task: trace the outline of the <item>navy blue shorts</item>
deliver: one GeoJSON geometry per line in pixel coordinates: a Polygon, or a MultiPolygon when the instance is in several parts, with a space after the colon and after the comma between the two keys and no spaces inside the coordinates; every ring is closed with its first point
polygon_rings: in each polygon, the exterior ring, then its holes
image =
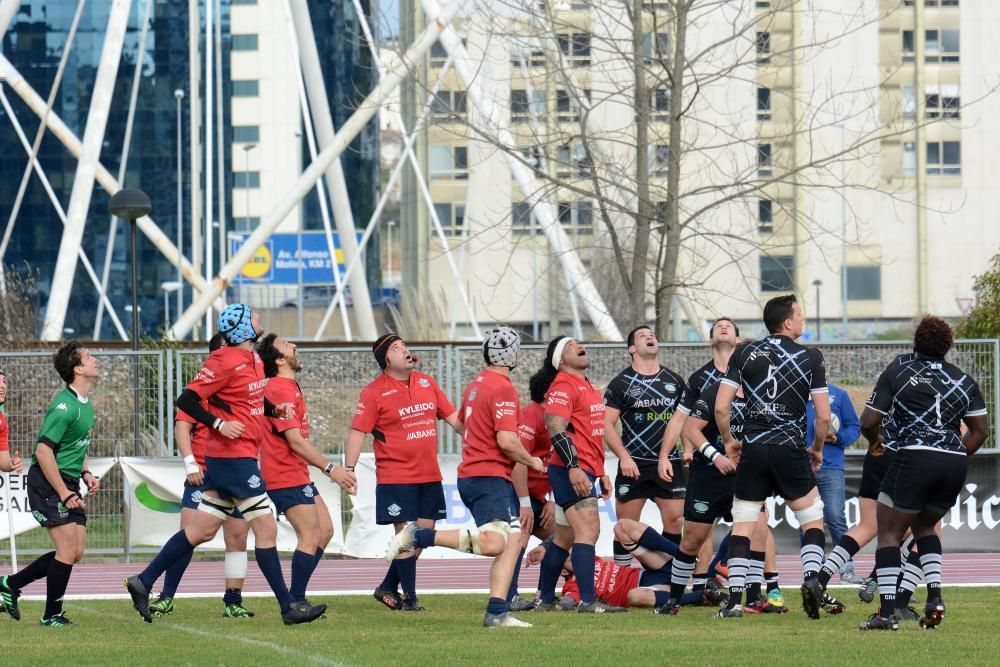
{"type": "Polygon", "coordinates": [[[259,469],[257,460],[252,458],[219,458],[205,457],[206,469],[202,490],[215,490],[222,499],[240,500],[258,497],[266,492],[266,486],[259,469]]]}
{"type": "Polygon", "coordinates": [[[312,482],[305,485],[269,490],[267,493],[274,505],[278,514],[282,514],[289,508],[298,505],[306,504],[311,505],[315,505],[315,499],[319,494],[318,490],[312,482]]]}
{"type": "Polygon", "coordinates": [[[437,521],[445,519],[447,514],[443,486],[441,482],[430,482],[411,484],[376,484],[376,524],[381,525],[415,521],[419,518],[437,521]]]}
{"type": "Polygon", "coordinates": [[[596,477],[585,470],[581,469],[588,477],[590,481],[590,494],[586,496],[581,496],[576,493],[569,479],[569,472],[567,468],[560,466],[549,464],[547,470],[555,503],[565,510],[571,508],[581,501],[589,497],[598,497],[594,484],[596,477]]]}
{"type": "MultiPolygon", "coordinates": [[[[195,486],[191,484],[185,479],[182,501],[183,508],[192,509],[197,510],[202,498],[203,493],[206,488],[204,484],[195,486]]],[[[243,519],[242,515],[238,509],[234,507],[231,516],[238,519],[243,519]]]]}
{"type": "Polygon", "coordinates": [[[663,568],[656,570],[644,570],[641,572],[638,584],[642,587],[661,585],[666,585],[670,583],[671,573],[672,569],[671,565],[672,561],[668,561],[663,568]]]}
{"type": "Polygon", "coordinates": [[[478,527],[494,521],[508,522],[512,529],[520,530],[518,498],[511,482],[501,477],[470,477],[459,478],[457,484],[461,499],[471,512],[478,527]]]}
{"type": "MultiPolygon", "coordinates": [[[[536,525],[543,509],[547,501],[539,500],[533,497],[532,497],[530,499],[531,507],[534,513],[536,525]]],[[[518,506],[519,508],[519,501],[518,506]]]]}

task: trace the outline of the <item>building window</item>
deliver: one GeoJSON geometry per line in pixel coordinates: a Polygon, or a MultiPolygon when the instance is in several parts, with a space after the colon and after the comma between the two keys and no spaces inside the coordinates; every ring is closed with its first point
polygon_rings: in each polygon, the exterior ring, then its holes
{"type": "Polygon", "coordinates": [[[234,143],[254,143],[259,142],[259,126],[255,125],[247,125],[243,126],[235,125],[232,128],[232,139],[234,143]]]}
{"type": "Polygon", "coordinates": [[[242,217],[233,217],[233,231],[238,232],[253,232],[260,225],[261,219],[259,216],[246,216],[242,217]]]}
{"type": "Polygon", "coordinates": [[[959,141],[944,141],[942,142],[927,142],[927,175],[961,175],[961,145],[959,141]]]}
{"type": "Polygon", "coordinates": [[[532,114],[543,116],[547,113],[547,108],[545,92],[540,90],[533,90],[531,99],[529,100],[528,91],[520,89],[513,89],[511,92],[511,122],[525,122],[529,121],[532,114]]]}
{"type": "Polygon", "coordinates": [[[670,108],[671,92],[669,88],[661,87],[650,92],[651,100],[652,120],[657,121],[666,121],[670,119],[670,108]]]}
{"type": "Polygon", "coordinates": [[[961,107],[959,85],[943,85],[935,87],[928,86],[925,95],[925,119],[956,119],[961,117],[961,107]]]}
{"type": "Polygon", "coordinates": [[[589,66],[591,54],[591,34],[584,32],[576,33],[561,33],[556,36],[563,56],[567,58],[570,64],[576,66],[589,66]]]}
{"type": "Polygon", "coordinates": [[[794,256],[760,256],[760,265],[761,292],[774,292],[789,291],[793,289],[794,281],[794,256]]]}
{"type": "Polygon", "coordinates": [[[650,144],[648,147],[647,157],[649,174],[654,177],[664,177],[668,175],[669,171],[671,155],[669,145],[665,144],[650,144]]]}
{"type": "Polygon", "coordinates": [[[669,11],[671,7],[669,2],[665,2],[656,0],[646,0],[643,4],[643,9],[650,12],[665,11],[669,11]]]}
{"type": "Polygon", "coordinates": [[[541,67],[545,65],[545,54],[541,39],[535,36],[522,35],[514,34],[511,39],[511,59],[512,65],[519,67],[522,63],[530,67],[541,67]]]}
{"type": "MultiPolygon", "coordinates": [[[[959,6],[959,0],[924,0],[925,7],[955,7],[959,6]]],[[[903,0],[903,6],[914,6],[914,0],[903,0]]]]}
{"type": "Polygon", "coordinates": [[[756,32],[756,44],[757,64],[767,64],[770,62],[771,50],[771,37],[769,32],[756,32]]]}
{"type": "Polygon", "coordinates": [[[846,266],[847,300],[881,300],[881,270],[879,266],[846,266]]]}
{"type": "Polygon", "coordinates": [[[771,89],[766,87],[757,87],[757,121],[769,121],[772,119],[771,106],[771,89]]]}
{"type": "Polygon", "coordinates": [[[761,9],[770,9],[771,5],[770,0],[756,0],[755,4],[756,8],[761,9]]]}
{"type": "Polygon", "coordinates": [[[671,54],[670,39],[669,34],[660,32],[653,33],[647,32],[643,32],[641,49],[645,64],[650,64],[654,62],[668,62],[671,54]]]}
{"type": "MultiPolygon", "coordinates": [[[[556,94],[556,105],[557,121],[562,122],[576,122],[580,120],[581,114],[581,109],[578,100],[570,92],[561,89],[557,89],[556,94]]],[[[580,95],[589,103],[591,90],[587,89],[575,91],[580,95]]]]}
{"type": "Polygon", "coordinates": [[[233,171],[233,188],[254,189],[260,187],[260,171],[233,171]]]}
{"type": "MultiPolygon", "coordinates": [[[[512,231],[515,236],[522,236],[531,234],[532,230],[532,222],[531,218],[532,210],[530,203],[526,202],[514,202],[512,205],[511,217],[512,231]]],[[[538,234],[540,230],[536,229],[534,233],[538,234]]]]}
{"type": "Polygon", "coordinates": [[[258,34],[233,34],[231,37],[231,51],[258,51],[258,34]]]}
{"type": "Polygon", "coordinates": [[[557,208],[559,221],[565,231],[573,236],[593,233],[593,205],[591,200],[579,200],[571,202],[559,202],[557,208]]]}
{"type": "Polygon", "coordinates": [[[582,144],[577,143],[570,145],[563,145],[558,148],[556,156],[557,174],[560,178],[585,178],[590,176],[591,172],[591,162],[586,150],[582,144]]]}
{"type": "Polygon", "coordinates": [[[237,97],[255,97],[259,96],[259,80],[232,80],[232,96],[237,97]]]}
{"type": "Polygon", "coordinates": [[[769,199],[758,199],[758,223],[760,232],[771,232],[773,229],[773,201],[769,199]]]}
{"type": "Polygon", "coordinates": [[[235,6],[242,5],[256,5],[258,0],[231,0],[231,5],[235,6]]]}
{"type": "Polygon", "coordinates": [[[466,103],[466,91],[439,91],[436,95],[432,105],[433,117],[437,120],[445,122],[459,122],[464,120],[467,108],[466,103]]]}
{"type": "Polygon", "coordinates": [[[765,177],[769,177],[773,175],[772,151],[772,145],[768,143],[766,144],[758,144],[757,150],[758,166],[758,176],[765,177]]]}
{"type": "MultiPolygon", "coordinates": [[[[464,227],[464,219],[465,205],[462,203],[434,203],[434,209],[440,223],[445,234],[451,236],[460,236],[464,227]]],[[[432,234],[436,234],[436,231],[432,230],[432,234]]]]}
{"type": "Polygon", "coordinates": [[[525,164],[531,168],[535,176],[539,178],[544,177],[545,174],[542,168],[544,155],[544,150],[542,146],[538,145],[529,146],[524,145],[518,147],[525,164]]]}
{"type": "Polygon", "coordinates": [[[913,142],[903,142],[903,149],[901,169],[903,176],[910,177],[915,177],[917,168],[916,151],[916,144],[913,142]]]}
{"type": "MultiPolygon", "coordinates": [[[[940,30],[936,29],[925,30],[925,62],[933,63],[938,62],[960,62],[960,31],[955,29],[940,30]]],[[[912,62],[914,58],[915,41],[913,30],[902,30],[903,62],[912,62]]]]}
{"type": "Polygon", "coordinates": [[[467,146],[454,146],[432,145],[430,149],[431,178],[444,179],[463,180],[467,179],[468,175],[467,146]]]}

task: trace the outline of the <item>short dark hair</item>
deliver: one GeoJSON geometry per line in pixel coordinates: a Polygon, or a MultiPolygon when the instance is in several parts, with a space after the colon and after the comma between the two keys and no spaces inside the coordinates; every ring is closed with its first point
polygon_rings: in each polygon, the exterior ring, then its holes
{"type": "Polygon", "coordinates": [[[533,374],[529,379],[529,392],[531,400],[536,403],[543,403],[547,392],[551,384],[555,377],[555,373],[551,366],[547,366],[540,369],[533,374]]]}
{"type": "Polygon", "coordinates": [[[648,330],[653,331],[652,327],[648,325],[640,325],[631,330],[628,334],[626,338],[627,347],[633,346],[635,342],[635,336],[639,331],[644,330],[648,330]]]}
{"type": "Polygon", "coordinates": [[[917,325],[914,335],[914,348],[915,352],[934,358],[944,358],[952,346],[954,341],[953,330],[947,322],[939,317],[931,315],[924,315],[917,325]]]}
{"type": "Polygon", "coordinates": [[[54,355],[54,365],[58,373],[62,379],[67,385],[72,383],[75,378],[75,368],[79,366],[82,362],[82,357],[80,352],[83,346],[79,340],[70,340],[61,346],[54,355]]]}
{"type": "Polygon", "coordinates": [[[220,333],[215,333],[211,338],[209,342],[209,352],[213,352],[219,349],[225,345],[225,340],[224,336],[220,333]]]}
{"type": "Polygon", "coordinates": [[[265,376],[269,378],[275,377],[278,373],[277,360],[282,358],[282,354],[273,346],[278,335],[272,333],[265,336],[257,343],[256,348],[258,354],[261,358],[264,368],[265,376]]]}
{"type": "Polygon", "coordinates": [[[771,298],[765,305],[763,313],[763,317],[764,323],[769,333],[773,334],[779,332],[784,322],[792,317],[793,309],[793,305],[797,303],[797,299],[795,293],[771,298]]]}
{"type": "Polygon", "coordinates": [[[733,327],[735,331],[737,337],[739,337],[740,333],[739,327],[732,318],[723,316],[716,318],[710,327],[709,331],[709,335],[710,339],[714,331],[714,327],[720,322],[729,322],[733,327]]]}

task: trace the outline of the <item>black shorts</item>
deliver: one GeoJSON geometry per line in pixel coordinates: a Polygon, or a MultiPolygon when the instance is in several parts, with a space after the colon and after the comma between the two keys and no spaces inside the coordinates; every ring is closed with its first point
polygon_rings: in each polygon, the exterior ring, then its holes
{"type": "Polygon", "coordinates": [[[755,501],[763,501],[772,495],[779,495],[787,501],[793,501],[805,496],[816,486],[816,482],[809,453],[805,447],[796,447],[784,445],[746,444],[742,450],[736,473],[734,496],[740,500],[755,501]]]}
{"type": "Polygon", "coordinates": [[[883,479],[891,464],[895,454],[895,450],[887,450],[880,456],[873,456],[869,453],[865,455],[859,488],[858,497],[877,500],[883,479]]]}
{"type": "Polygon", "coordinates": [[[637,500],[674,499],[684,499],[687,486],[687,473],[679,460],[672,462],[674,476],[671,482],[665,482],[659,476],[657,463],[638,462],[639,474],[638,480],[622,476],[620,464],[615,480],[615,499],[621,502],[637,500]]]}
{"type": "Polygon", "coordinates": [[[684,519],[691,522],[713,524],[717,518],[732,522],[731,514],[735,482],[735,474],[723,475],[713,466],[707,466],[703,463],[696,462],[691,465],[687,494],[685,498],[684,519]]]}
{"type": "MultiPolygon", "coordinates": [[[[34,517],[42,527],[49,528],[72,523],[86,526],[87,520],[85,509],[68,509],[63,505],[62,501],[45,478],[40,466],[34,465],[29,468],[27,487],[27,497],[34,517]]],[[[79,488],[79,479],[68,476],[62,474],[62,479],[71,493],[79,488]]]]}
{"type": "Polygon", "coordinates": [[[967,456],[960,454],[903,448],[896,453],[882,483],[878,499],[883,504],[905,513],[919,513],[925,510],[944,514],[952,507],[958,498],[965,483],[967,470],[967,456]]]}
{"type": "Polygon", "coordinates": [[[376,524],[381,525],[415,521],[419,518],[437,521],[445,519],[447,515],[443,486],[441,482],[429,482],[425,483],[401,484],[376,484],[376,524]]]}

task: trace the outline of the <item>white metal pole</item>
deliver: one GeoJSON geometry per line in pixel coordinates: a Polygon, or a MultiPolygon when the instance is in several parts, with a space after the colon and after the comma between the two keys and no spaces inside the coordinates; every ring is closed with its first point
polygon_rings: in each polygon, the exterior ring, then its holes
{"type": "Polygon", "coordinates": [[[83,152],[77,166],[67,213],[67,224],[63,232],[51,283],[50,293],[42,330],[42,340],[53,341],[62,339],[65,318],[76,270],[79,249],[81,245],[95,179],[96,166],[102,146],[124,40],[131,0],[112,0],[109,17],[83,138],[83,152]]]}
{"type": "MultiPolygon", "coordinates": [[[[148,215],[137,220],[138,227],[171,264],[177,266],[180,261],[183,268],[183,277],[199,292],[208,288],[202,276],[194,271],[192,264],[185,259],[171,241],[148,215]]],[[[5,57],[0,53],[0,76],[38,117],[46,116],[46,103],[5,57]]],[[[65,124],[57,114],[53,112],[47,115],[47,127],[73,156],[80,160],[83,149],[82,142],[65,124]]],[[[115,177],[98,161],[96,167],[96,181],[109,194],[113,195],[122,187],[115,177]]],[[[215,300],[212,306],[220,310],[225,306],[221,300],[215,300]]]]}
{"type": "MultiPolygon", "coordinates": [[[[213,62],[214,50],[212,46],[213,12],[214,0],[206,0],[205,5],[205,203],[205,282],[210,284],[214,277],[213,265],[213,167],[213,147],[214,143],[213,128],[213,81],[214,77],[213,62]]],[[[211,336],[213,331],[212,312],[206,309],[204,337],[207,341],[211,336]]],[[[246,177],[249,185],[249,173],[246,177]]]]}
{"type": "MultiPolygon", "coordinates": [[[[324,151],[335,139],[335,130],[308,8],[306,0],[292,0],[290,6],[301,59],[301,67],[319,147],[324,151]]],[[[355,226],[342,165],[338,159],[331,163],[325,175],[341,247],[348,262],[359,252],[355,226]]],[[[355,262],[355,269],[347,274],[347,283],[350,287],[359,337],[366,340],[373,340],[378,336],[364,267],[355,262]]]]}
{"type": "Polygon", "coordinates": [[[11,508],[10,491],[10,483],[11,477],[16,473],[5,473],[4,488],[4,505],[7,510],[6,513],[8,518],[9,540],[10,544],[12,573],[16,573],[18,570],[14,518],[14,513],[11,508]]]}
{"type": "MultiPolygon", "coordinates": [[[[129,156],[138,91],[140,85],[149,20],[153,0],[146,0],[144,16],[142,21],[130,94],[128,110],[118,175],[119,182],[124,183],[129,156]]],[[[104,262],[101,279],[102,290],[107,291],[111,265],[116,239],[118,218],[111,214],[104,262]]],[[[99,299],[95,321],[93,338],[100,341],[103,325],[103,316],[104,302],[99,299]]]]}
{"type": "Polygon", "coordinates": [[[226,229],[227,207],[225,187],[225,173],[226,145],[224,137],[225,126],[224,122],[225,106],[223,102],[222,49],[222,21],[221,0],[215,0],[214,48],[215,52],[215,92],[217,156],[217,186],[218,218],[216,222],[218,229],[216,238],[217,242],[220,265],[226,261],[226,229]]]}
{"type": "Polygon", "coordinates": [[[423,56],[467,0],[451,0],[443,9],[432,13],[433,18],[421,35],[402,56],[393,63],[391,70],[378,84],[338,132],[329,146],[325,147],[316,160],[305,169],[291,190],[282,197],[261,224],[222,268],[207,292],[199,296],[181,316],[168,333],[168,337],[175,338],[186,335],[223,289],[225,285],[253,255],[274,231],[283,219],[313,188],[316,180],[323,175],[330,164],[343,152],[369,121],[387,101],[392,91],[397,87],[417,59],[423,56]]]}
{"type": "MultiPolygon", "coordinates": [[[[467,96],[484,120],[486,132],[499,139],[499,146],[504,153],[511,173],[520,189],[536,212],[544,233],[567,274],[569,288],[576,290],[599,335],[606,340],[621,341],[623,337],[578,255],[572,247],[568,236],[559,224],[555,208],[544,200],[544,187],[535,181],[533,174],[514,154],[516,142],[508,129],[498,126],[498,119],[503,116],[496,101],[482,92],[478,79],[479,71],[471,62],[462,42],[455,32],[450,28],[441,32],[440,39],[449,54],[456,53],[455,67],[467,90],[467,96]]],[[[420,0],[427,15],[435,15],[439,8],[438,0],[420,0]]]]}
{"type": "MultiPolygon", "coordinates": [[[[292,47],[292,54],[298,87],[302,121],[306,135],[308,148],[311,162],[316,159],[318,151],[302,69],[299,56],[300,52],[294,21],[288,1],[284,5],[292,47]]],[[[327,197],[322,178],[316,184],[317,192],[328,251],[331,261],[331,268],[335,286],[338,293],[342,291],[340,271],[337,261],[327,197]]],[[[346,340],[353,340],[352,330],[345,300],[340,298],[339,307],[346,340]]],[[[300,324],[303,324],[299,333],[300,339],[304,337],[304,324],[300,306],[300,324]]],[[[301,304],[301,285],[299,286],[301,304]]],[[[353,228],[353,217],[351,223],[353,228]]]]}
{"type": "Polygon", "coordinates": [[[3,0],[0,3],[0,39],[1,41],[10,25],[20,6],[20,0],[3,0]]]}
{"type": "Polygon", "coordinates": [[[201,276],[202,247],[201,232],[201,145],[200,130],[201,126],[200,57],[200,0],[188,0],[188,25],[189,47],[188,53],[189,79],[189,166],[191,248],[190,253],[192,267],[199,278],[197,290],[201,291],[207,283],[201,276]]]}
{"type": "MultiPolygon", "coordinates": [[[[177,103],[176,121],[177,127],[177,143],[176,147],[177,159],[177,200],[176,223],[176,235],[178,252],[182,254],[183,242],[183,154],[182,146],[183,140],[183,125],[182,102],[185,92],[181,89],[176,89],[174,93],[177,103]]],[[[182,272],[178,262],[178,276],[177,305],[176,312],[180,313],[183,309],[183,300],[184,286],[182,272]]]]}
{"type": "MultiPolygon", "coordinates": [[[[65,228],[67,222],[66,214],[45,173],[37,159],[31,155],[31,148],[20,124],[16,117],[2,88],[0,88],[0,102],[11,121],[17,135],[29,157],[31,163],[60,220],[65,228]]],[[[128,340],[128,336],[113,306],[107,298],[106,289],[98,278],[82,246],[78,249],[80,260],[97,291],[100,303],[107,307],[114,326],[122,340],[128,340]]]]}

